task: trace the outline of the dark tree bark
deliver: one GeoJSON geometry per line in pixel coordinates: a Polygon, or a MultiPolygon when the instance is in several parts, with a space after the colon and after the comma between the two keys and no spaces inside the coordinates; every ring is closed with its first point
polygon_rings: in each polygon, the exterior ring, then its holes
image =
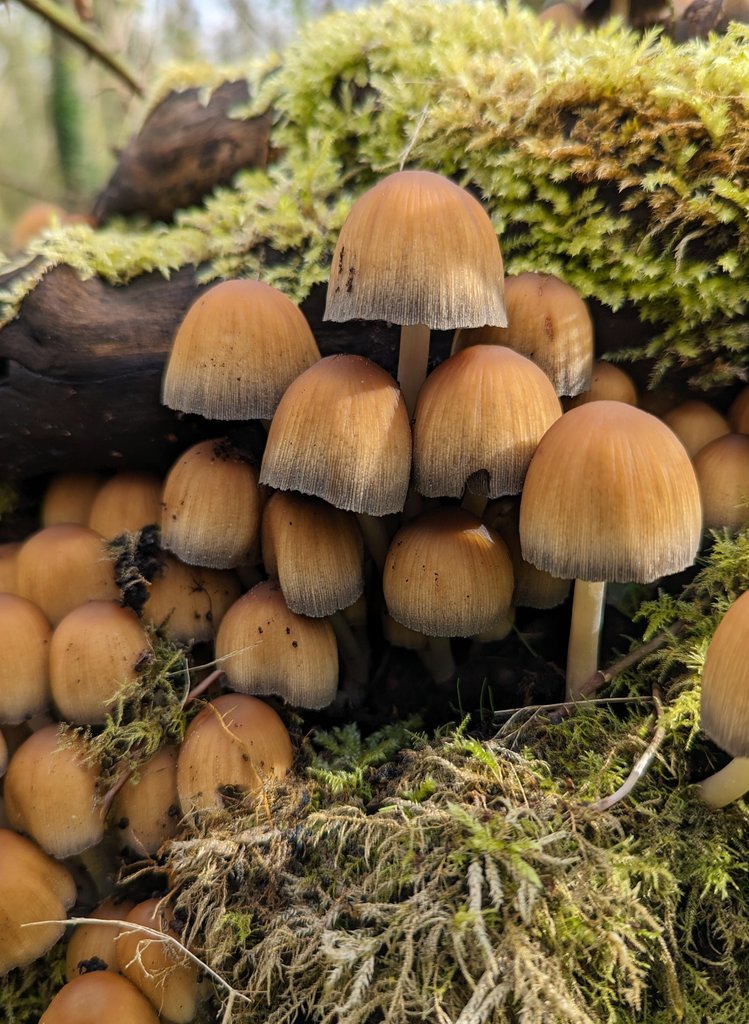
{"type": "Polygon", "coordinates": [[[269,160],[270,114],[248,120],[228,116],[231,108],[249,100],[247,82],[237,81],[221,85],[204,106],[196,89],[170,93],[150,114],[139,133],[131,140],[120,154],[118,164],[108,184],[95,201],[93,215],[98,224],[113,216],[141,214],[152,220],[170,220],[175,211],[198,203],[218,185],[228,183],[238,170],[249,167],[264,168],[269,160]]]}

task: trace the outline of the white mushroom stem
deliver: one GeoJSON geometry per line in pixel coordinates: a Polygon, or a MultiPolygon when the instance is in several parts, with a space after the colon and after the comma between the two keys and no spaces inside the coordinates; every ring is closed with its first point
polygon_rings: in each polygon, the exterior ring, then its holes
{"type": "Polygon", "coordinates": [[[697,791],[700,799],[708,806],[712,808],[721,808],[743,796],[749,789],[749,757],[736,757],[726,766],[697,785],[697,791]]]}
{"type": "Polygon", "coordinates": [[[409,418],[413,417],[417,396],[427,375],[430,335],[430,328],[421,324],[405,325],[401,327],[397,379],[407,407],[409,418]]]}
{"type": "Polygon", "coordinates": [[[566,684],[566,701],[574,701],[580,699],[583,686],[598,670],[600,638],[603,616],[606,583],[585,581],[578,578],[575,582],[568,652],[566,684]]]}
{"type": "Polygon", "coordinates": [[[450,639],[445,637],[427,637],[427,646],[417,652],[419,658],[434,680],[438,685],[447,683],[452,679],[456,671],[456,667],[452,653],[450,639]]]}

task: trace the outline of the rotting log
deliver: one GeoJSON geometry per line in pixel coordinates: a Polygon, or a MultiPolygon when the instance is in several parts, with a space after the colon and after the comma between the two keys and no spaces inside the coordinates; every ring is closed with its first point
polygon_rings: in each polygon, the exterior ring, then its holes
{"type": "Polygon", "coordinates": [[[236,172],[244,168],[265,168],[269,160],[271,119],[269,114],[249,119],[230,117],[231,109],[249,100],[248,85],[244,80],[221,84],[204,104],[197,88],[171,93],[149,114],[140,130],[119,154],[118,163],[108,183],[95,202],[93,212],[96,222],[101,224],[112,216],[140,214],[152,220],[170,220],[176,210],[196,204],[218,185],[227,184],[236,172]]]}

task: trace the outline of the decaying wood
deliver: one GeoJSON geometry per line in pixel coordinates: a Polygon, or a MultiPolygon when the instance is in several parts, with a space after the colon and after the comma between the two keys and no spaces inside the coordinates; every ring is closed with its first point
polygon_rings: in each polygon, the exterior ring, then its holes
{"type": "Polygon", "coordinates": [[[249,167],[264,168],[269,160],[270,115],[247,119],[229,117],[232,108],[249,100],[248,86],[245,81],[226,82],[215,90],[207,103],[203,103],[198,89],[170,93],[149,115],[140,131],[123,150],[110,180],[95,202],[93,213],[98,224],[113,216],[141,214],[152,220],[169,220],[175,211],[196,204],[219,184],[227,184],[238,170],[249,167]]]}

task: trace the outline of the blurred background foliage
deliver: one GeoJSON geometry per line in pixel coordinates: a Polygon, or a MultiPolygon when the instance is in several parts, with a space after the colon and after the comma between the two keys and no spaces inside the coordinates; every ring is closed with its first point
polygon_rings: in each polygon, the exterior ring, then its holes
{"type": "MultiPolygon", "coordinates": [[[[0,249],[7,251],[12,225],[25,208],[41,200],[74,212],[85,212],[114,165],[116,153],[139,123],[144,101],[133,95],[113,74],[16,0],[0,0],[0,249]]],[[[236,63],[283,47],[306,21],[331,11],[362,6],[365,0],[75,0],[59,0],[75,17],[82,17],[109,52],[123,59],[147,88],[157,69],[171,62],[236,63]]]]}

